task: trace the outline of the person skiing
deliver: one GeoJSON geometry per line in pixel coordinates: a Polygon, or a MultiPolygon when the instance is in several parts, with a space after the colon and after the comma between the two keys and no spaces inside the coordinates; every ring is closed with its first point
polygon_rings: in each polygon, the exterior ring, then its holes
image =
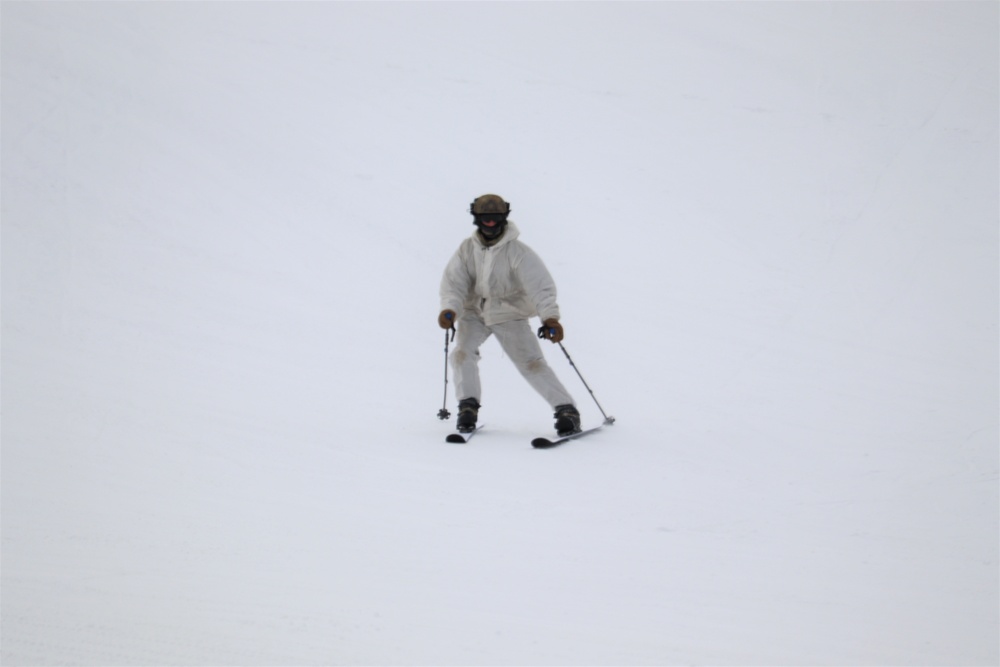
{"type": "Polygon", "coordinates": [[[461,243],[445,268],[440,287],[441,310],[438,319],[439,326],[446,330],[457,326],[457,344],[450,356],[459,407],[457,429],[464,434],[475,430],[481,398],[481,387],[478,367],[480,346],[491,336],[495,336],[520,373],[554,410],[555,428],[560,437],[580,431],[580,415],[572,398],[545,360],[538,339],[543,337],[557,344],[564,337],[554,280],[537,254],[519,239],[519,229],[509,218],[510,204],[496,194],[485,194],[475,199],[470,206],[476,231],[461,243]],[[532,331],[527,319],[536,315],[543,321],[537,337],[532,331]]]}

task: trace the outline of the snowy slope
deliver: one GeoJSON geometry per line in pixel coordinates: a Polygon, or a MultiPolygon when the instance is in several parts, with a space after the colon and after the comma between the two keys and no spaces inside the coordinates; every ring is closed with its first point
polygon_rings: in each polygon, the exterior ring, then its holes
{"type": "MultiPolygon", "coordinates": [[[[998,664],[998,402],[998,4],[988,3],[34,3],[2,4],[2,663],[6,665],[617,664],[998,664]],[[530,449],[530,437],[551,430],[551,414],[490,341],[483,351],[485,432],[466,448],[442,444],[442,333],[435,324],[439,272],[470,227],[467,202],[486,191],[508,198],[525,241],[541,253],[560,286],[567,348],[617,424],[608,431],[549,452],[530,449]]],[[[546,352],[592,424],[601,416],[558,350],[546,352]]]]}

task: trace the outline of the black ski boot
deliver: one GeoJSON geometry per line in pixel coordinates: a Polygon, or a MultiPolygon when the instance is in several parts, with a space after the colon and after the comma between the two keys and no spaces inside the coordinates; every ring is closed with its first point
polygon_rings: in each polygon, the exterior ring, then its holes
{"type": "Polygon", "coordinates": [[[468,398],[460,401],[458,407],[457,430],[462,433],[467,433],[475,431],[478,414],[478,410],[481,406],[475,398],[468,398]]]}
{"type": "Polygon", "coordinates": [[[557,406],[555,409],[555,428],[559,436],[565,436],[581,431],[580,412],[571,404],[557,406]]]}

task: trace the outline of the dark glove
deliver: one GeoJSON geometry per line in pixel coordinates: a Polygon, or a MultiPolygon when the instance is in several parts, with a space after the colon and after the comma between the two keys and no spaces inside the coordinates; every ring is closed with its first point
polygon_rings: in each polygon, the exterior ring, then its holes
{"type": "Polygon", "coordinates": [[[456,320],[456,315],[454,311],[446,309],[439,314],[438,320],[439,326],[443,329],[453,328],[456,320]]]}
{"type": "Polygon", "coordinates": [[[554,343],[557,343],[563,340],[564,336],[563,328],[559,321],[553,318],[544,321],[543,326],[538,329],[538,337],[550,340],[554,343]]]}

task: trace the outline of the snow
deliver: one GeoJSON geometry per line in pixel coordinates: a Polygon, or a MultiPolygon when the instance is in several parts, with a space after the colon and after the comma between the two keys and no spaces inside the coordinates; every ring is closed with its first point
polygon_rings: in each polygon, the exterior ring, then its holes
{"type": "MultiPolygon", "coordinates": [[[[998,11],[998,3],[4,3],[2,9],[2,663],[6,665],[515,665],[983,665],[1000,663],[998,239],[998,11]],[[551,432],[551,413],[490,341],[483,351],[485,430],[466,447],[444,444],[442,331],[436,327],[438,281],[446,260],[471,228],[467,203],[488,191],[512,201],[514,219],[557,278],[569,352],[616,425],[558,449],[533,451],[530,438],[551,432]]],[[[557,347],[547,356],[593,425],[601,415],[557,347]]]]}

